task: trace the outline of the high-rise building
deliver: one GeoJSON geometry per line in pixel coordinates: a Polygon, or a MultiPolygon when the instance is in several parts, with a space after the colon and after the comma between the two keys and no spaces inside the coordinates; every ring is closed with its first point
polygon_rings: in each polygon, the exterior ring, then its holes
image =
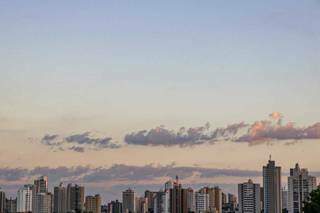
{"type": "Polygon", "coordinates": [[[83,186],[68,184],[67,189],[67,211],[69,212],[82,213],[84,210],[84,192],[85,190],[83,186]]]}
{"type": "Polygon", "coordinates": [[[143,196],[147,199],[148,203],[147,201],[148,206],[148,210],[149,212],[153,212],[154,208],[154,201],[156,194],[156,192],[151,191],[147,190],[146,192],[145,190],[145,196],[143,196]]]}
{"type": "Polygon", "coordinates": [[[187,212],[187,189],[182,188],[181,184],[179,182],[178,177],[176,177],[176,181],[174,182],[173,187],[174,188],[170,189],[170,213],[182,213],[187,212]]]}
{"type": "Polygon", "coordinates": [[[316,189],[316,178],[308,174],[308,170],[304,168],[302,169],[301,170],[298,164],[296,164],[295,167],[290,169],[290,175],[288,178],[288,209],[289,213],[298,213],[302,212],[304,200],[305,202],[306,200],[311,192],[311,191],[316,189]]]}
{"type": "Polygon", "coordinates": [[[187,208],[188,212],[195,212],[196,206],[195,194],[193,189],[192,188],[188,188],[187,191],[187,208]]]}
{"type": "Polygon", "coordinates": [[[19,189],[17,195],[17,212],[19,213],[23,213],[32,212],[32,191],[33,185],[25,185],[19,189]]]}
{"type": "Polygon", "coordinates": [[[86,212],[87,213],[101,213],[101,196],[98,194],[94,196],[86,196],[85,202],[86,212]]]}
{"type": "Polygon", "coordinates": [[[123,209],[122,207],[123,213],[134,213],[136,209],[136,207],[135,192],[131,189],[130,188],[128,189],[122,193],[122,201],[123,209]]]}
{"type": "MultiPolygon", "coordinates": [[[[38,179],[34,180],[34,182],[32,196],[33,201],[32,202],[32,212],[35,213],[39,213],[40,211],[41,210],[37,208],[41,208],[43,210],[45,209],[50,209],[51,212],[51,210],[50,207],[47,208],[47,206],[43,206],[41,205],[46,205],[46,203],[37,203],[38,201],[45,202],[50,199],[51,194],[50,196],[49,193],[47,196],[48,188],[48,177],[46,176],[40,176],[38,179]],[[38,196],[38,194],[42,194],[38,196]]],[[[52,199],[51,200],[52,202],[52,199]]]]}
{"type": "Polygon", "coordinates": [[[195,193],[195,199],[196,211],[194,212],[199,213],[204,213],[209,211],[209,194],[208,194],[203,190],[201,190],[195,193]]]}
{"type": "Polygon", "coordinates": [[[142,197],[136,197],[136,207],[135,212],[138,213],[147,213],[148,211],[148,198],[142,197]]]}
{"type": "Polygon", "coordinates": [[[158,193],[157,191],[154,199],[154,203],[153,208],[154,206],[153,213],[162,213],[166,212],[166,192],[164,191],[159,191],[158,193]]]}
{"type": "Polygon", "coordinates": [[[16,213],[17,211],[17,198],[14,199],[10,197],[9,199],[6,199],[6,207],[5,212],[8,213],[16,213]]]}
{"type": "Polygon", "coordinates": [[[239,212],[242,213],[260,213],[261,209],[260,204],[260,184],[257,184],[253,183],[253,181],[249,179],[248,182],[238,184],[238,188],[239,208],[239,212]]]}
{"type": "Polygon", "coordinates": [[[275,165],[275,161],[272,161],[270,156],[270,158],[267,165],[263,167],[263,177],[264,199],[264,212],[273,213],[281,213],[282,211],[281,198],[281,167],[279,167],[275,165]]]}
{"type": "Polygon", "coordinates": [[[288,202],[288,191],[284,188],[281,189],[282,199],[282,212],[287,212],[288,210],[288,204],[287,206],[288,202]]]}
{"type": "Polygon", "coordinates": [[[0,191],[0,213],[5,213],[5,209],[6,199],[5,192],[4,191],[0,191]]]}
{"type": "Polygon", "coordinates": [[[60,185],[55,187],[54,188],[54,208],[53,213],[66,213],[67,211],[67,195],[65,187],[64,187],[61,182],[60,185]]]}
{"type": "Polygon", "coordinates": [[[37,193],[35,197],[35,202],[33,204],[33,209],[35,209],[35,212],[32,213],[52,213],[52,197],[53,197],[51,193],[45,192],[39,192],[41,193],[37,193]]]}
{"type": "Polygon", "coordinates": [[[112,201],[109,203],[108,204],[108,213],[122,213],[122,203],[117,200],[116,201],[112,201]]]}
{"type": "Polygon", "coordinates": [[[216,213],[222,213],[222,190],[217,186],[215,187],[214,188],[214,206],[216,213]]]}

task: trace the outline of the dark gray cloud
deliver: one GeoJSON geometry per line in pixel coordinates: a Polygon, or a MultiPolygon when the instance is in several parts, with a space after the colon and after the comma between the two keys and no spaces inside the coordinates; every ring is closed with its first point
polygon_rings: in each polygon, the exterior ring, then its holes
{"type": "Polygon", "coordinates": [[[163,126],[158,127],[150,130],[143,130],[136,132],[131,133],[126,135],[124,139],[127,144],[140,145],[147,145],[156,146],[160,145],[167,146],[190,146],[202,144],[207,143],[213,143],[216,141],[224,138],[225,139],[232,137],[237,134],[239,130],[247,126],[247,125],[243,123],[233,124],[228,126],[224,128],[218,128],[214,130],[210,130],[210,124],[208,123],[204,126],[189,128],[182,127],[177,131],[167,129],[163,126]]]}
{"type": "Polygon", "coordinates": [[[117,144],[116,144],[111,137],[93,137],[90,132],[84,132],[86,133],[77,134],[69,135],[71,136],[61,137],[57,134],[51,135],[47,134],[41,139],[41,143],[52,148],[55,151],[59,151],[70,150],[81,153],[84,152],[89,149],[90,150],[112,149],[118,148],[121,146],[117,144]]]}

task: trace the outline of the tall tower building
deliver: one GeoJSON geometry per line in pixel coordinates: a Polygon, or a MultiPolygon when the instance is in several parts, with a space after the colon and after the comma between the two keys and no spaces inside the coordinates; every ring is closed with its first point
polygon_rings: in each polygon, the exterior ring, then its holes
{"type": "Polygon", "coordinates": [[[25,185],[19,189],[17,195],[17,212],[20,213],[32,212],[32,192],[33,185],[25,185]]]}
{"type": "Polygon", "coordinates": [[[5,212],[8,213],[16,213],[17,211],[17,198],[14,199],[10,197],[9,199],[6,199],[6,208],[5,212]]]}
{"type": "Polygon", "coordinates": [[[101,196],[98,194],[94,196],[86,196],[85,202],[86,212],[89,213],[101,213],[101,196]]]}
{"type": "MultiPolygon", "coordinates": [[[[153,212],[156,213],[162,213],[166,212],[166,192],[164,191],[159,191],[158,193],[157,191],[154,199],[153,212]]],[[[150,212],[152,212],[151,210],[150,212]]]]}
{"type": "Polygon", "coordinates": [[[40,211],[41,210],[37,208],[45,209],[45,207],[40,206],[43,205],[47,205],[44,203],[37,203],[38,201],[45,202],[49,199],[51,195],[46,195],[48,191],[48,177],[46,176],[40,176],[38,179],[34,180],[33,190],[32,197],[33,201],[32,202],[32,212],[35,213],[39,213],[40,211]],[[38,196],[39,193],[39,198],[38,196]]]}
{"type": "Polygon", "coordinates": [[[108,212],[111,213],[122,213],[122,203],[117,200],[116,201],[112,201],[109,203],[108,204],[108,212]]]}
{"type": "Polygon", "coordinates": [[[172,189],[170,189],[170,213],[182,213],[187,212],[187,189],[182,188],[181,184],[179,182],[178,177],[176,177],[176,181],[175,181],[172,189]]]}
{"type": "Polygon", "coordinates": [[[308,171],[306,168],[300,169],[299,165],[297,164],[296,163],[295,168],[290,168],[290,175],[288,178],[288,209],[289,213],[291,213],[302,212],[304,200],[305,202],[306,200],[311,192],[311,191],[316,189],[316,178],[312,176],[309,176],[308,171]]]}
{"type": "Polygon", "coordinates": [[[281,167],[276,166],[274,161],[271,160],[271,155],[267,165],[263,167],[263,177],[264,199],[264,212],[273,213],[281,213],[282,211],[281,198],[281,167]]]}
{"type": "Polygon", "coordinates": [[[33,209],[35,209],[35,212],[32,213],[52,213],[52,197],[53,197],[51,193],[45,192],[47,193],[41,192],[36,194],[35,201],[33,204],[33,209]]]}
{"type": "Polygon", "coordinates": [[[62,182],[59,186],[54,187],[54,206],[53,204],[54,208],[53,213],[66,213],[67,211],[67,195],[65,187],[62,186],[62,182]]]}
{"type": "Polygon", "coordinates": [[[136,209],[136,207],[135,192],[131,189],[130,188],[128,189],[122,193],[122,199],[123,209],[122,207],[123,213],[134,213],[136,209]]]}
{"type": "Polygon", "coordinates": [[[195,212],[196,206],[195,194],[193,189],[192,188],[188,188],[187,191],[187,208],[188,212],[195,212]]]}
{"type": "Polygon", "coordinates": [[[260,184],[256,184],[252,182],[249,178],[248,182],[242,183],[243,184],[238,184],[238,188],[239,208],[239,212],[242,213],[259,213],[261,212],[260,199],[260,184]]]}
{"type": "Polygon", "coordinates": [[[5,192],[4,191],[0,191],[0,213],[5,213],[6,199],[5,192]]]}
{"type": "Polygon", "coordinates": [[[82,213],[84,210],[84,192],[85,190],[83,186],[68,184],[67,189],[67,211],[69,212],[82,213]]]}
{"type": "Polygon", "coordinates": [[[215,187],[214,188],[214,207],[217,213],[222,213],[222,190],[217,186],[215,187]]]}
{"type": "Polygon", "coordinates": [[[202,213],[209,212],[209,194],[208,194],[203,190],[201,190],[195,193],[195,199],[196,211],[194,212],[198,213],[202,213]]]}
{"type": "Polygon", "coordinates": [[[147,201],[148,208],[148,211],[151,212],[153,211],[154,207],[156,192],[151,191],[147,190],[146,192],[145,190],[145,196],[143,196],[147,199],[148,203],[147,201]]]}

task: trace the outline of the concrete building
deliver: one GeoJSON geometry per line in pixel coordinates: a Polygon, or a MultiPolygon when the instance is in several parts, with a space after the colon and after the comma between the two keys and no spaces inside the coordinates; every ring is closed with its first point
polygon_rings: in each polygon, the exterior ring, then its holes
{"type": "MultiPolygon", "coordinates": [[[[46,199],[50,199],[50,195],[46,195],[46,194],[48,191],[48,177],[46,176],[40,176],[38,179],[34,180],[34,182],[32,196],[33,201],[32,202],[32,211],[33,213],[37,213],[41,210],[36,208],[40,207],[43,209],[47,208],[45,207],[40,206],[44,204],[44,203],[39,204],[36,202],[41,201],[45,202],[46,199]],[[41,194],[39,197],[36,195],[40,194],[41,192],[41,194]]],[[[50,210],[52,210],[51,208],[50,210]]],[[[52,199],[51,200],[52,202],[52,199]]]]}
{"type": "Polygon", "coordinates": [[[248,182],[238,184],[238,188],[239,208],[239,212],[242,213],[259,213],[261,212],[260,199],[260,184],[257,184],[253,183],[253,181],[249,179],[248,182]]]}
{"type": "Polygon", "coordinates": [[[131,189],[130,188],[128,189],[122,193],[122,203],[123,207],[122,209],[123,213],[134,213],[136,209],[136,199],[135,192],[131,189]]]}
{"type": "Polygon", "coordinates": [[[17,195],[17,212],[20,213],[32,212],[32,199],[33,201],[32,195],[32,191],[33,185],[25,185],[19,189],[17,195]]]}
{"type": "Polygon", "coordinates": [[[288,191],[284,188],[281,189],[282,197],[282,212],[284,212],[288,211],[288,191]]]}
{"type": "Polygon", "coordinates": [[[155,204],[154,200],[157,192],[155,192],[147,190],[148,191],[145,191],[144,197],[146,198],[148,202],[147,201],[148,207],[148,211],[151,212],[154,210],[154,202],[155,204]]]}
{"type": "Polygon", "coordinates": [[[154,199],[154,203],[153,208],[154,206],[153,212],[156,213],[165,213],[166,211],[166,192],[164,191],[159,191],[158,193],[157,191],[154,199]]]}
{"type": "Polygon", "coordinates": [[[188,188],[187,191],[187,208],[188,212],[195,212],[196,208],[196,202],[194,190],[192,188],[188,188]]]}
{"type": "Polygon", "coordinates": [[[289,213],[298,213],[302,212],[304,200],[305,202],[306,200],[311,192],[311,191],[316,189],[316,178],[308,174],[308,170],[304,168],[305,169],[300,169],[299,165],[297,164],[296,163],[295,168],[290,169],[290,175],[288,178],[288,209],[289,213]]]}
{"type": "Polygon", "coordinates": [[[115,201],[110,201],[112,202],[108,203],[108,208],[107,206],[108,210],[108,213],[122,213],[122,203],[117,200],[115,201]]]}
{"type": "Polygon", "coordinates": [[[101,196],[98,194],[94,196],[86,196],[85,203],[86,213],[101,213],[101,196]]]}
{"type": "Polygon", "coordinates": [[[6,205],[5,212],[8,213],[16,213],[17,211],[17,198],[14,199],[10,197],[9,199],[6,199],[6,205]]]}
{"type": "Polygon", "coordinates": [[[280,213],[282,212],[281,197],[281,167],[279,167],[275,165],[275,161],[272,161],[270,156],[270,158],[267,165],[263,167],[263,177],[264,199],[264,212],[271,213],[280,213]]]}
{"type": "Polygon", "coordinates": [[[67,189],[67,211],[70,212],[80,213],[84,211],[84,194],[85,190],[83,186],[68,184],[67,189]]]}
{"type": "Polygon", "coordinates": [[[5,209],[6,199],[5,192],[4,191],[0,191],[0,213],[5,213],[5,209]]]}
{"type": "Polygon", "coordinates": [[[66,188],[62,186],[62,182],[59,186],[54,187],[54,200],[53,204],[54,208],[53,212],[56,213],[66,213],[67,211],[67,195],[66,188]]]}
{"type": "Polygon", "coordinates": [[[195,202],[196,208],[195,212],[198,213],[204,213],[209,211],[209,194],[208,194],[203,190],[201,190],[195,193],[195,202]]]}
{"type": "Polygon", "coordinates": [[[176,177],[176,181],[174,182],[173,187],[174,188],[170,189],[170,213],[178,213],[187,212],[187,189],[182,188],[182,186],[179,182],[178,177],[176,177]]]}
{"type": "Polygon", "coordinates": [[[46,193],[40,192],[41,193],[37,193],[35,197],[35,201],[33,205],[33,209],[35,209],[35,212],[32,213],[52,213],[53,207],[52,209],[53,198],[52,194],[47,192],[46,193]]]}

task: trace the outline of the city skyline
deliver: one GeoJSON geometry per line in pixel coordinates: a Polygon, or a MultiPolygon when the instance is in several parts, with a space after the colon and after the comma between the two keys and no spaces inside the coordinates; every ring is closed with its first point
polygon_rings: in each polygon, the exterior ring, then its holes
{"type": "MultiPolygon", "coordinates": [[[[246,182],[250,178],[254,183],[263,184],[261,165],[265,165],[269,155],[281,166],[283,175],[288,176],[295,163],[309,169],[310,176],[320,177],[319,151],[320,147],[320,65],[319,61],[320,55],[320,4],[318,0],[303,1],[297,0],[241,1],[235,2],[206,0],[200,1],[173,1],[167,0],[152,2],[147,0],[133,1],[126,0],[92,1],[75,0],[63,1],[11,0],[0,2],[0,111],[0,186],[12,196],[20,186],[30,183],[38,176],[49,175],[49,187],[58,186],[60,182],[85,184],[88,190],[109,197],[119,196],[119,191],[129,186],[135,186],[138,192],[144,188],[157,189],[165,181],[178,175],[184,183],[196,187],[212,183],[236,194],[237,184],[246,182]]],[[[199,194],[202,200],[205,205],[206,196],[199,194]]],[[[38,199],[50,199],[45,194],[38,199]]],[[[96,198],[89,198],[94,203],[96,198]]]]}

